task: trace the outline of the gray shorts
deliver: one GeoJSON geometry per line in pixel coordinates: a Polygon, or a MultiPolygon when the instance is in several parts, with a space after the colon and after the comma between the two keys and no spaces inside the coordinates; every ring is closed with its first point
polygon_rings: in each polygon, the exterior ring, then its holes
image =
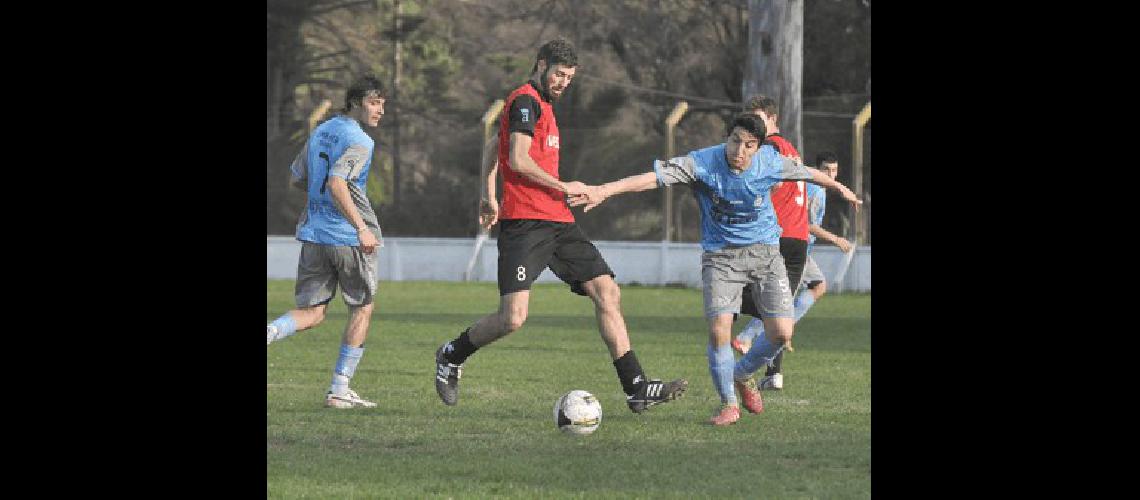
{"type": "Polygon", "coordinates": [[[807,286],[814,282],[821,282],[825,281],[825,277],[816,263],[813,258],[809,255],[802,276],[802,283],[807,286]]]}
{"type": "Polygon", "coordinates": [[[377,286],[376,270],[379,249],[367,256],[359,247],[326,245],[303,241],[298,266],[295,294],[296,305],[300,308],[310,307],[329,302],[335,295],[338,283],[342,291],[344,302],[349,306],[371,305],[377,286]]]}
{"type": "Polygon", "coordinates": [[[753,296],[761,317],[793,317],[792,298],[785,267],[777,244],[755,244],[744,247],[726,247],[716,251],[705,251],[702,255],[702,276],[706,318],[740,312],[742,289],[749,283],[753,283],[753,296]]]}

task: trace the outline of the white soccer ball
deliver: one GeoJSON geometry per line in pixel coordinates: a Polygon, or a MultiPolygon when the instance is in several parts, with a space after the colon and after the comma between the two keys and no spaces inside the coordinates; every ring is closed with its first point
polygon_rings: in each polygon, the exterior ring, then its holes
{"type": "Polygon", "coordinates": [[[554,418],[556,426],[565,433],[577,435],[588,435],[592,433],[599,427],[602,416],[602,409],[600,403],[595,396],[585,390],[572,390],[559,398],[554,405],[554,418]]]}

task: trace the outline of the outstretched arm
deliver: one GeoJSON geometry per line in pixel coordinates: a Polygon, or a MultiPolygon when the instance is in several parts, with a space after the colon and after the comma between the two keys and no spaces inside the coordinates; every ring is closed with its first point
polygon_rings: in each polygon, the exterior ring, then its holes
{"type": "Polygon", "coordinates": [[[687,155],[664,161],[653,161],[653,171],[631,176],[599,186],[590,186],[586,192],[579,195],[570,197],[570,206],[585,205],[585,211],[589,211],[609,197],[622,193],[643,191],[652,189],[661,185],[686,184],[697,182],[696,170],[697,166],[693,159],[687,155]]]}
{"type": "Polygon", "coordinates": [[[851,203],[853,207],[857,212],[862,202],[852,191],[842,184],[836,181],[826,174],[819,170],[809,167],[804,168],[813,175],[809,181],[829,189],[837,191],[841,194],[844,199],[851,203]]]}
{"type": "Polygon", "coordinates": [[[645,173],[627,177],[620,180],[592,187],[586,193],[570,197],[570,206],[585,205],[583,212],[587,212],[598,205],[611,196],[629,192],[637,192],[657,188],[657,176],[655,172],[651,171],[645,173]]]}

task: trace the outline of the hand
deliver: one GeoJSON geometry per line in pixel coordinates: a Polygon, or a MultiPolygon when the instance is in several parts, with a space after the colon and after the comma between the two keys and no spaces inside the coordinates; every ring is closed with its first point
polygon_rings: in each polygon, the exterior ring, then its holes
{"type": "Polygon", "coordinates": [[[862,202],[850,189],[845,186],[840,185],[841,189],[841,194],[845,200],[851,203],[856,213],[857,213],[862,202]]]}
{"type": "Polygon", "coordinates": [[[850,242],[846,239],[842,237],[838,237],[834,242],[837,247],[838,247],[845,253],[849,252],[852,246],[850,242]]]}
{"type": "Polygon", "coordinates": [[[562,183],[563,188],[567,197],[568,198],[585,193],[590,187],[583,183],[578,181],[567,182],[562,183]]]}
{"type": "Polygon", "coordinates": [[[480,204],[479,224],[484,230],[488,230],[497,222],[499,209],[497,200],[493,199],[483,199],[480,204]]]}
{"type": "Polygon", "coordinates": [[[610,196],[604,186],[587,186],[586,192],[569,198],[569,206],[576,206],[585,205],[584,212],[587,212],[601,203],[610,196]]]}
{"type": "Polygon", "coordinates": [[[358,229],[358,237],[360,241],[360,247],[364,254],[372,254],[379,244],[379,242],[373,232],[366,227],[363,229],[358,229]]]}

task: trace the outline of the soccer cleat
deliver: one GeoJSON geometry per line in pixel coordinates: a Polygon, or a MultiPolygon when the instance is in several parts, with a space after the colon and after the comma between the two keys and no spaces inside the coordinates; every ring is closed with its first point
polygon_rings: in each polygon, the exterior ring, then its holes
{"type": "Polygon", "coordinates": [[[272,341],[276,340],[277,335],[278,331],[276,326],[269,324],[267,327],[267,345],[269,345],[272,341]]]}
{"type": "Polygon", "coordinates": [[[753,378],[749,377],[743,381],[734,380],[735,387],[741,394],[745,409],[752,413],[759,413],[763,411],[763,401],[760,393],[753,378]]]}
{"type": "Polygon", "coordinates": [[[440,398],[445,405],[453,406],[457,404],[458,394],[458,384],[462,374],[462,365],[457,365],[449,362],[444,356],[444,350],[446,343],[437,350],[435,359],[436,364],[435,387],[440,398]]]}
{"type": "Polygon", "coordinates": [[[359,407],[368,408],[377,407],[376,403],[362,399],[354,390],[349,389],[342,395],[336,395],[329,391],[326,396],[325,406],[331,408],[354,408],[359,407]]]}
{"type": "Polygon", "coordinates": [[[724,405],[718,414],[714,416],[708,421],[711,425],[718,426],[725,426],[733,424],[740,419],[740,410],[738,406],[728,405],[724,405]]]}
{"type": "Polygon", "coordinates": [[[627,395],[627,403],[630,409],[635,413],[641,413],[652,406],[673,400],[681,396],[687,388],[688,380],[680,379],[665,383],[658,379],[652,379],[642,384],[638,391],[633,395],[627,395]]]}
{"type": "Polygon", "coordinates": [[[751,346],[751,342],[746,342],[742,341],[738,338],[734,337],[731,342],[731,347],[740,353],[740,354],[744,355],[749,351],[751,346]]]}
{"type": "Polygon", "coordinates": [[[783,386],[783,378],[782,373],[776,373],[770,376],[765,376],[761,378],[759,386],[763,390],[782,390],[783,386]]]}

